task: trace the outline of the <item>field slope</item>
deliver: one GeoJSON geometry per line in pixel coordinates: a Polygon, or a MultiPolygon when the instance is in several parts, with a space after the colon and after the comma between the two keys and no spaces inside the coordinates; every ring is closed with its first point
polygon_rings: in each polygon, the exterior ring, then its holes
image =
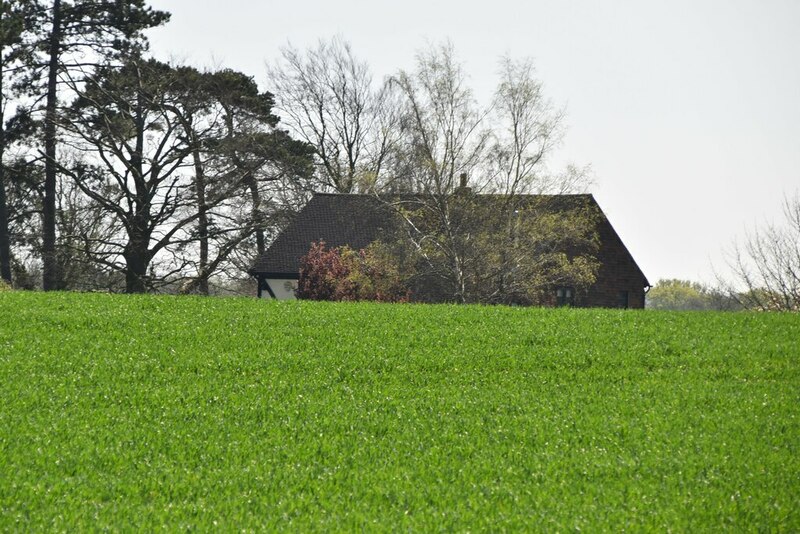
{"type": "Polygon", "coordinates": [[[800,530],[800,315],[684,313],[482,307],[260,302],[255,300],[61,294],[0,293],[0,530],[293,530],[645,530],[800,530]]]}

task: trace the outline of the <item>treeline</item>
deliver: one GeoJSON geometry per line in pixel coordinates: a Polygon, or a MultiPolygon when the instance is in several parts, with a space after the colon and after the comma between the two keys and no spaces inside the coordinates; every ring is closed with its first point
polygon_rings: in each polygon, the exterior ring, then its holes
{"type": "MultiPolygon", "coordinates": [[[[546,157],[560,139],[563,114],[545,98],[530,61],[503,60],[497,92],[491,101],[480,106],[466,82],[466,76],[450,45],[433,46],[418,55],[415,69],[378,80],[342,39],[331,39],[305,51],[288,47],[271,66],[263,87],[248,74],[225,69],[212,71],[161,62],[149,56],[146,30],[169,22],[170,14],[150,8],[144,0],[21,0],[0,3],[0,58],[2,62],[0,160],[0,276],[17,287],[50,290],[165,291],[207,294],[220,287],[235,289],[256,257],[314,191],[381,193],[415,192],[434,222],[417,241],[435,244],[437,267],[459,275],[462,288],[470,269],[464,253],[475,248],[453,225],[447,198],[467,175],[473,191],[502,193],[511,198],[522,193],[581,191],[587,183],[585,172],[573,168],[561,173],[547,172],[546,157]]],[[[519,213],[510,201],[507,219],[519,213]]]]}
{"type": "Polygon", "coordinates": [[[661,279],[646,293],[646,307],[650,309],[684,311],[731,311],[744,309],[741,304],[727,292],[713,286],[687,280],[675,279],[661,279]]]}
{"type": "MultiPolygon", "coordinates": [[[[546,98],[530,61],[500,60],[497,90],[488,102],[478,103],[450,44],[430,46],[417,54],[415,67],[378,80],[342,39],[331,39],[306,50],[285,47],[263,81],[229,69],[205,70],[158,61],[148,53],[146,30],[168,23],[170,14],[150,8],[144,0],[0,0],[0,279],[19,288],[200,293],[246,290],[248,267],[315,191],[374,193],[395,201],[391,208],[407,222],[405,241],[415,257],[415,268],[437,278],[455,302],[536,303],[536,294],[555,283],[582,288],[592,283],[598,266],[592,252],[598,247],[591,213],[577,209],[568,217],[548,217],[548,210],[523,200],[524,194],[583,192],[590,181],[585,169],[571,167],[559,172],[548,167],[548,157],[562,138],[564,113],[546,98]],[[507,201],[487,211],[458,191],[501,194],[507,201]],[[532,251],[546,262],[531,263],[532,251]],[[565,249],[586,251],[568,256],[565,249]]],[[[740,307],[767,310],[800,310],[800,198],[785,200],[785,223],[756,230],[729,255],[732,278],[713,291],[740,307]]]]}

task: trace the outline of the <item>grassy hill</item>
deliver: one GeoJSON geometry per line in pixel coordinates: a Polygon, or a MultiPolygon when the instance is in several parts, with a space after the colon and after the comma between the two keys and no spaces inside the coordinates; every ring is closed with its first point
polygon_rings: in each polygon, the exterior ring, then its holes
{"type": "Polygon", "coordinates": [[[0,301],[0,530],[174,529],[387,530],[665,530],[691,531],[716,529],[796,531],[800,529],[800,315],[642,312],[520,308],[265,302],[253,300],[5,292],[0,301]]]}

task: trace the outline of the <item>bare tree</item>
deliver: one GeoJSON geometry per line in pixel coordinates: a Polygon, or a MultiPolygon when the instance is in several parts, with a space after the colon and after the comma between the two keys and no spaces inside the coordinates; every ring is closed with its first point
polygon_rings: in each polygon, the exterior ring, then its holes
{"type": "Polygon", "coordinates": [[[735,244],[729,258],[728,264],[733,274],[733,283],[722,282],[728,293],[745,308],[766,311],[800,311],[800,194],[795,193],[794,197],[784,199],[783,207],[784,225],[769,224],[747,235],[743,244],[735,244]]]}
{"type": "Polygon", "coordinates": [[[109,268],[107,264],[95,259],[103,254],[105,243],[114,242],[122,232],[120,221],[115,218],[100,205],[85,195],[72,180],[63,180],[58,183],[57,196],[56,223],[60,240],[56,255],[58,268],[63,278],[64,285],[71,290],[99,290],[117,292],[125,289],[125,278],[119,270],[109,268]]]}
{"type": "Polygon", "coordinates": [[[392,102],[385,88],[375,88],[369,66],[355,57],[349,44],[340,38],[334,38],[328,41],[320,41],[316,48],[300,51],[290,45],[283,49],[281,60],[268,68],[270,89],[277,95],[277,109],[291,133],[314,147],[319,169],[318,178],[321,188],[344,193],[374,189],[380,182],[396,129],[389,121],[394,115],[387,108],[392,102]]]}

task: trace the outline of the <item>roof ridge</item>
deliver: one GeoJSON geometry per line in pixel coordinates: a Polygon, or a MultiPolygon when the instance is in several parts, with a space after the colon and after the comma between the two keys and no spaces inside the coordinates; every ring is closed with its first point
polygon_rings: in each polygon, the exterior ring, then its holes
{"type": "MultiPolygon", "coordinates": [[[[593,193],[527,193],[523,194],[519,194],[513,195],[519,197],[594,197],[593,193]]],[[[314,191],[312,196],[348,197],[346,196],[359,197],[379,198],[382,195],[370,193],[353,193],[331,192],[318,192],[314,191]]],[[[405,192],[407,193],[388,193],[382,196],[425,196],[429,194],[423,193],[405,192]]],[[[476,193],[476,196],[487,197],[500,197],[509,195],[502,193],[476,193]]]]}
{"type": "Polygon", "coordinates": [[[372,197],[377,196],[372,194],[366,193],[356,193],[326,192],[313,192],[313,196],[355,196],[372,197]]]}

